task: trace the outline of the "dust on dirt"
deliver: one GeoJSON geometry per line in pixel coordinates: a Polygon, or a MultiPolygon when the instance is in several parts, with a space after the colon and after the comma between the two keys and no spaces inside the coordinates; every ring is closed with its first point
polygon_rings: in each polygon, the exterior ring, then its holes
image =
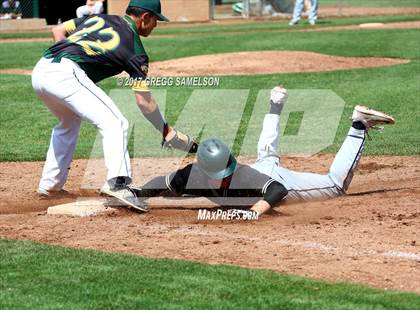
{"type": "MultiPolygon", "coordinates": [[[[46,215],[46,207],[60,203],[74,201],[77,197],[86,196],[94,197],[98,194],[91,188],[80,190],[81,184],[87,184],[83,177],[87,162],[83,160],[74,160],[66,188],[72,196],[62,197],[50,200],[39,200],[34,193],[42,167],[41,162],[21,163],[0,163],[0,237],[25,240],[33,240],[51,244],[116,252],[132,253],[145,256],[175,258],[219,264],[229,264],[255,268],[261,268],[333,281],[348,281],[389,289],[420,292],[420,279],[417,274],[420,267],[419,239],[420,211],[420,157],[386,156],[365,156],[362,160],[349,191],[348,195],[333,200],[284,205],[257,221],[242,222],[236,221],[198,221],[198,208],[211,208],[211,204],[201,201],[160,199],[149,201],[153,208],[149,214],[139,214],[121,208],[115,214],[88,218],[78,218],[46,215]]],[[[141,184],[153,176],[167,173],[177,168],[180,160],[175,158],[146,158],[134,160],[135,184],[141,184]]],[[[332,155],[319,155],[308,158],[282,158],[283,165],[292,169],[325,173],[333,159],[332,155]]],[[[105,176],[105,168],[99,163],[97,177],[100,183],[105,176]]],[[[242,162],[251,163],[255,158],[241,158],[242,162]]]]}

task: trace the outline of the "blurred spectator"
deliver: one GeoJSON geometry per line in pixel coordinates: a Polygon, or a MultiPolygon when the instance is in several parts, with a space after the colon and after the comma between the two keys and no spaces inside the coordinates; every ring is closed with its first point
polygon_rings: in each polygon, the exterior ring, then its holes
{"type": "MultiPolygon", "coordinates": [[[[296,25],[299,23],[305,4],[305,0],[296,0],[292,19],[289,24],[291,26],[296,25]]],[[[310,10],[308,20],[309,24],[314,25],[315,25],[317,19],[318,1],[316,0],[310,0],[310,10]]]]}
{"type": "Polygon", "coordinates": [[[21,18],[21,14],[20,1],[14,0],[6,0],[2,1],[1,13],[2,13],[1,19],[9,19],[16,18],[20,19],[21,18]]]}
{"type": "Polygon", "coordinates": [[[88,15],[97,14],[99,14],[103,12],[103,1],[105,0],[87,0],[86,3],[86,5],[78,7],[76,11],[76,14],[78,18],[88,15]]]}

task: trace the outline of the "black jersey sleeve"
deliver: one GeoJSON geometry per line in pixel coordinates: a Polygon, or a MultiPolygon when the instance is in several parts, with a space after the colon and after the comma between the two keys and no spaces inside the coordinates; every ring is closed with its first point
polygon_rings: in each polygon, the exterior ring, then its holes
{"type": "Polygon", "coordinates": [[[167,188],[172,192],[179,194],[183,194],[185,192],[191,172],[193,166],[194,165],[190,164],[179,170],[171,174],[165,177],[167,178],[165,179],[167,188]]]}
{"type": "Polygon", "coordinates": [[[148,73],[149,59],[147,55],[143,54],[139,54],[133,56],[127,61],[126,68],[127,73],[129,73],[130,77],[137,79],[144,79],[146,78],[148,73]]]}
{"type": "Polygon", "coordinates": [[[150,91],[146,80],[148,72],[148,64],[149,60],[147,55],[135,55],[128,60],[126,70],[129,74],[133,81],[132,90],[139,92],[148,92],[150,91]]]}
{"type": "Polygon", "coordinates": [[[146,198],[150,197],[154,197],[162,195],[167,189],[164,176],[159,176],[154,178],[141,187],[129,187],[133,190],[134,190],[138,198],[139,197],[146,198]]]}
{"type": "Polygon", "coordinates": [[[275,179],[270,179],[270,183],[266,185],[265,189],[263,189],[262,194],[263,194],[263,198],[266,202],[270,204],[271,207],[274,207],[280,203],[281,201],[288,193],[287,189],[280,183],[274,180],[275,179]]]}
{"type": "Polygon", "coordinates": [[[287,194],[287,189],[279,182],[249,166],[240,166],[234,174],[229,195],[232,196],[249,196],[260,197],[269,203],[271,207],[276,206],[287,194]]]}

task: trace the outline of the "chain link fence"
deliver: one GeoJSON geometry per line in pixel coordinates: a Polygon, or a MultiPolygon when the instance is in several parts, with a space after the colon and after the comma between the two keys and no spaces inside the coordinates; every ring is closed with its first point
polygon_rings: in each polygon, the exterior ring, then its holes
{"type": "MultiPolygon", "coordinates": [[[[60,0],[0,0],[0,19],[41,18],[46,18],[48,24],[53,24],[60,20],[67,20],[75,17],[76,8],[85,4],[87,0],[58,1],[60,0]]],[[[401,14],[412,14],[418,11],[410,11],[410,8],[420,9],[420,0],[318,0],[320,17],[331,16],[346,16],[401,14]]],[[[209,0],[210,8],[210,19],[237,18],[246,18],[264,16],[283,16],[285,17],[290,16],[293,10],[295,0],[209,0]]],[[[105,0],[104,7],[106,13],[107,2],[105,0]]],[[[160,0],[163,2],[173,0],[160,0]]]]}
{"type": "MultiPolygon", "coordinates": [[[[412,14],[411,8],[420,9],[420,0],[318,0],[319,12],[320,16],[355,16],[389,14],[412,14]]],[[[291,15],[294,7],[295,0],[211,0],[211,15],[213,19],[234,18],[246,18],[264,16],[282,16],[286,17],[291,15]]],[[[307,2],[306,8],[310,6],[310,1],[307,2]]]]}
{"type": "Polygon", "coordinates": [[[0,17],[3,19],[19,19],[25,16],[30,16],[39,15],[39,7],[37,3],[33,1],[25,0],[0,0],[1,4],[0,9],[0,17]]]}
{"type": "MultiPolygon", "coordinates": [[[[73,0],[69,1],[59,0],[0,0],[0,19],[4,20],[9,19],[36,18],[45,18],[48,24],[56,24],[57,22],[67,20],[76,17],[76,10],[78,7],[86,4],[86,0],[73,0]]],[[[104,1],[104,7],[106,13],[107,1],[104,1]]]]}

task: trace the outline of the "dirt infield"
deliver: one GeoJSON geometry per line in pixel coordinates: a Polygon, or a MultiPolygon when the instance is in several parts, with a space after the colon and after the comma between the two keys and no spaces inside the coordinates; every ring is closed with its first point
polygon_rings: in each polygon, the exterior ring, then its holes
{"type": "Polygon", "coordinates": [[[250,52],[228,53],[195,56],[152,63],[150,66],[150,76],[191,76],[198,75],[202,76],[211,75],[247,75],[289,73],[330,71],[361,68],[378,67],[408,63],[408,60],[390,58],[368,57],[345,57],[325,55],[320,53],[297,51],[261,51],[257,52],[250,52]]]}
{"type": "MultiPolygon", "coordinates": [[[[234,75],[251,75],[285,73],[318,72],[374,67],[388,66],[408,63],[410,60],[390,58],[368,57],[344,57],[320,54],[320,53],[297,51],[261,51],[257,52],[222,53],[209,55],[203,55],[150,63],[149,76],[192,76],[223,75],[227,76],[234,75]]],[[[2,69],[0,73],[13,74],[30,75],[32,70],[16,69],[2,69]]],[[[125,72],[119,76],[126,76],[125,72]]]]}
{"type": "MultiPolygon", "coordinates": [[[[152,257],[166,257],[208,262],[214,264],[231,264],[257,268],[262,268],[334,281],[350,281],[383,288],[420,292],[420,280],[418,273],[420,266],[419,236],[420,214],[420,157],[388,157],[366,156],[362,160],[347,196],[327,201],[285,205],[256,222],[222,221],[197,221],[198,202],[206,204],[205,200],[183,202],[165,199],[151,200],[152,210],[149,214],[139,214],[122,209],[111,215],[88,218],[75,218],[45,215],[47,206],[75,200],[79,196],[97,196],[94,190],[81,191],[80,186],[87,161],[77,160],[73,163],[67,188],[73,195],[51,200],[39,200],[34,193],[43,163],[0,163],[0,238],[29,239],[51,244],[137,254],[152,257]]],[[[318,172],[326,172],[332,160],[330,154],[308,158],[283,158],[283,165],[294,169],[318,172]]],[[[135,182],[142,182],[155,174],[164,174],[176,167],[176,159],[147,159],[142,159],[142,167],[148,167],[148,172],[135,182]]],[[[138,172],[139,160],[135,160],[133,166],[138,172]]],[[[101,179],[104,175],[103,168],[97,175],[101,179]]],[[[241,158],[250,164],[253,158],[241,158]]]]}
{"type": "MultiPolygon", "coordinates": [[[[49,244],[158,257],[183,259],[218,264],[229,264],[255,268],[262,268],[337,282],[344,281],[359,283],[381,288],[420,292],[420,242],[419,238],[420,216],[420,156],[367,156],[362,159],[348,195],[333,200],[283,205],[257,221],[198,221],[198,208],[215,208],[206,200],[150,199],[151,213],[139,214],[122,208],[113,214],[89,218],[79,218],[46,215],[46,207],[73,201],[83,197],[98,197],[98,191],[84,187],[92,184],[84,179],[87,160],[74,160],[66,188],[70,193],[51,199],[39,199],[35,193],[43,162],[0,162],[0,238],[33,240],[49,244]]],[[[180,75],[193,75],[199,72],[203,75],[259,74],[337,70],[401,64],[409,61],[398,59],[337,57],[313,53],[267,51],[258,53],[261,57],[246,53],[207,55],[151,64],[151,75],[180,75]]],[[[142,184],[153,176],[166,174],[178,167],[176,158],[145,158],[133,160],[134,184],[142,184]]],[[[319,155],[308,158],[282,158],[282,165],[295,170],[326,173],[333,159],[333,155],[319,155]]],[[[105,178],[105,167],[98,161],[94,185],[100,184],[105,178]]],[[[240,158],[241,162],[252,163],[256,158],[240,158]]],[[[31,74],[21,70],[19,74],[31,74]]]]}

